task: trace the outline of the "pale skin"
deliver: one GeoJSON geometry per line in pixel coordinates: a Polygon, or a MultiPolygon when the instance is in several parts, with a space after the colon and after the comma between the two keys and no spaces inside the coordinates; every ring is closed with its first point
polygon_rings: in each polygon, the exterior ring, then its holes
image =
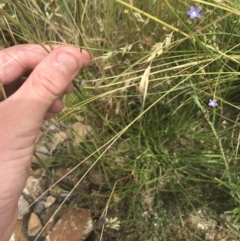
{"type": "Polygon", "coordinates": [[[50,118],[63,109],[62,95],[70,92],[73,88],[72,81],[81,69],[88,65],[90,58],[89,54],[76,48],[68,46],[54,46],[54,50],[48,53],[40,46],[34,45],[18,45],[0,51],[0,81],[4,86],[8,98],[4,100],[1,89],[0,92],[0,237],[1,241],[9,241],[14,229],[16,223],[18,210],[17,206],[19,198],[25,185],[28,175],[34,149],[34,144],[44,119],[50,118]],[[29,76],[23,80],[21,77],[29,76]]]}

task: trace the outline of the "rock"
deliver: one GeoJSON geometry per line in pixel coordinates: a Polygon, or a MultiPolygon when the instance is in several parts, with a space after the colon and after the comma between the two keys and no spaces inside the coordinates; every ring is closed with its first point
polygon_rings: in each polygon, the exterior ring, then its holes
{"type": "Polygon", "coordinates": [[[54,133],[58,132],[62,130],[66,130],[67,129],[67,125],[64,122],[60,121],[58,121],[55,117],[53,118],[49,119],[51,120],[46,120],[43,125],[42,128],[45,131],[50,131],[54,133]]]}
{"type": "Polygon", "coordinates": [[[33,236],[37,235],[42,228],[42,225],[40,220],[36,213],[32,212],[28,222],[28,234],[29,236],[33,236]]]}
{"type": "Polygon", "coordinates": [[[93,222],[90,216],[90,214],[89,210],[77,208],[72,208],[63,214],[62,218],[57,222],[54,228],[50,234],[46,237],[46,241],[80,241],[86,239],[91,233],[93,229],[93,222]]]}
{"type": "Polygon", "coordinates": [[[68,183],[70,185],[74,185],[75,182],[78,181],[77,177],[73,175],[73,173],[68,174],[68,172],[72,169],[68,168],[65,168],[61,167],[56,169],[54,175],[55,173],[56,180],[58,180],[64,177],[64,183],[68,183]]]}
{"type": "MultiPolygon", "coordinates": [[[[45,155],[47,154],[37,153],[37,155],[41,162],[42,161],[45,165],[50,166],[50,165],[54,159],[52,157],[45,155]]],[[[32,161],[32,163],[37,164],[39,167],[39,162],[36,157],[37,156],[33,156],[32,161]]]]}
{"type": "Polygon", "coordinates": [[[191,226],[196,230],[196,234],[199,231],[214,230],[217,225],[217,221],[213,219],[207,210],[203,209],[200,209],[196,212],[198,213],[192,212],[189,216],[189,221],[191,222],[191,226]]]}
{"type": "Polygon", "coordinates": [[[51,141],[52,142],[47,145],[50,150],[51,151],[47,154],[51,155],[52,155],[52,154],[56,149],[58,145],[64,142],[67,138],[67,133],[66,133],[62,131],[63,132],[55,133],[53,136],[51,140],[51,141]]]}
{"type": "Polygon", "coordinates": [[[23,217],[25,214],[29,212],[29,204],[25,198],[24,195],[21,195],[19,200],[18,203],[18,219],[23,219],[23,217]]]}
{"type": "Polygon", "coordinates": [[[35,145],[35,151],[39,154],[52,155],[52,154],[56,149],[58,145],[64,142],[67,138],[67,133],[63,131],[60,132],[54,133],[53,134],[52,132],[50,136],[43,136],[39,139],[35,145]]]}
{"type": "Polygon", "coordinates": [[[51,219],[46,226],[43,231],[41,235],[41,236],[45,237],[50,233],[53,228],[55,224],[55,223],[54,219],[51,219]]]}
{"type": "Polygon", "coordinates": [[[42,126],[41,131],[36,141],[35,146],[35,150],[38,154],[42,154],[51,155],[55,151],[59,144],[63,142],[67,139],[67,135],[65,131],[68,129],[67,125],[62,122],[57,121],[56,119],[52,118],[51,120],[45,121],[43,125],[42,126]]]}
{"type": "Polygon", "coordinates": [[[47,181],[48,181],[45,170],[43,169],[39,169],[35,171],[33,171],[31,172],[27,180],[27,182],[23,191],[23,194],[28,197],[32,199],[32,200],[36,200],[41,194],[43,194],[46,189],[47,185],[47,181]]]}
{"type": "Polygon", "coordinates": [[[57,125],[57,123],[55,119],[53,118],[44,122],[44,127],[47,128],[52,131],[56,131],[57,129],[56,123],[57,125]]]}
{"type": "Polygon", "coordinates": [[[102,174],[100,169],[93,168],[89,171],[88,175],[89,181],[94,184],[101,186],[101,185],[105,184],[104,175],[102,174]]]}
{"type": "Polygon", "coordinates": [[[78,144],[82,142],[86,137],[89,132],[91,132],[92,128],[90,127],[92,126],[86,125],[80,122],[77,122],[72,125],[74,138],[75,142],[76,143],[78,144]]]}
{"type": "Polygon", "coordinates": [[[47,208],[48,208],[54,204],[57,198],[52,196],[48,196],[45,202],[44,203],[44,207],[47,208]]]}
{"type": "Polygon", "coordinates": [[[17,222],[13,233],[9,241],[29,241],[26,238],[23,234],[23,220],[17,220],[17,222]]]}
{"type": "Polygon", "coordinates": [[[54,204],[48,208],[47,208],[45,212],[42,216],[41,219],[44,226],[45,226],[50,219],[54,219],[56,218],[58,214],[56,214],[53,218],[54,213],[55,213],[59,206],[59,205],[60,204],[56,203],[54,204]]]}
{"type": "Polygon", "coordinates": [[[49,152],[48,148],[46,146],[39,144],[38,143],[35,147],[35,151],[39,153],[47,155],[49,152]]]}
{"type": "Polygon", "coordinates": [[[137,239],[137,235],[134,233],[129,233],[131,234],[127,234],[125,238],[125,241],[136,241],[137,239]]]}
{"type": "Polygon", "coordinates": [[[47,199],[44,204],[45,208],[49,208],[56,200],[56,197],[50,196],[48,196],[47,199]]]}
{"type": "Polygon", "coordinates": [[[35,205],[34,203],[33,209],[33,213],[34,212],[39,215],[42,213],[45,208],[45,201],[41,200],[42,201],[38,201],[35,205]]]}

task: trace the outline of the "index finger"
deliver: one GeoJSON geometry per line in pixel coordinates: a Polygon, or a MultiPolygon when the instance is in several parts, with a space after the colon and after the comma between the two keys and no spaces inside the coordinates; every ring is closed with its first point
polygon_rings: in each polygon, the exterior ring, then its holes
{"type": "MultiPolygon", "coordinates": [[[[20,77],[28,75],[48,54],[40,45],[28,44],[21,44],[23,45],[18,45],[1,50],[0,51],[0,83],[4,85],[7,85],[20,78],[20,77]]],[[[62,45],[54,45],[54,49],[55,49],[61,46],[62,45]]],[[[49,49],[50,51],[50,49],[49,45],[45,47],[49,49]]]]}
{"type": "Polygon", "coordinates": [[[1,50],[0,51],[0,79],[2,84],[5,85],[12,83],[12,82],[21,77],[30,73],[47,55],[48,54],[41,46],[37,45],[29,45],[25,44],[27,45],[18,45],[1,50]]]}

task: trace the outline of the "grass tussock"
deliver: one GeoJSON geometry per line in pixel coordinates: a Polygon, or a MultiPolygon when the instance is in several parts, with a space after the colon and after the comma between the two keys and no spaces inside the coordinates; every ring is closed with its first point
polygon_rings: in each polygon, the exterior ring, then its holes
{"type": "MultiPolygon", "coordinates": [[[[92,57],[89,68],[80,73],[76,79],[74,93],[65,97],[66,107],[58,119],[71,125],[78,115],[92,127],[92,134],[79,145],[69,149],[62,149],[56,165],[71,168],[74,176],[80,181],[94,170],[103,177],[99,185],[104,187],[102,191],[83,197],[90,203],[98,199],[98,210],[95,219],[117,217],[120,222],[121,231],[113,231],[105,227],[107,231],[99,231],[100,239],[107,240],[108,235],[114,240],[123,240],[132,230],[140,240],[209,240],[201,233],[195,234],[187,224],[186,217],[202,208],[217,219],[226,211],[231,212],[237,224],[240,218],[239,169],[239,111],[240,101],[239,72],[240,44],[239,25],[240,3],[236,0],[188,1],[170,0],[136,1],[109,0],[103,1],[52,1],[34,1],[30,0],[6,1],[0,7],[0,41],[2,48],[19,43],[33,43],[42,45],[67,44],[80,47],[89,51],[92,57]],[[192,5],[201,8],[201,18],[191,20],[187,13],[192,5]],[[217,100],[218,106],[212,107],[208,105],[211,98],[217,100]]],[[[229,232],[240,234],[230,225],[229,232]]],[[[78,198],[79,205],[84,200],[78,198]]]]}

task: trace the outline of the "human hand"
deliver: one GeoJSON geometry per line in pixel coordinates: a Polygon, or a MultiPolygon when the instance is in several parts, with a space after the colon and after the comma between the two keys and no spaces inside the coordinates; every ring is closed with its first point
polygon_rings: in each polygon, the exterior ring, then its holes
{"type": "Polygon", "coordinates": [[[43,48],[37,45],[18,45],[0,51],[0,84],[3,84],[8,98],[4,101],[0,87],[0,120],[0,218],[0,233],[1,241],[8,241],[14,229],[17,216],[17,205],[18,201],[26,182],[31,162],[34,149],[35,140],[40,130],[44,118],[50,118],[63,109],[63,104],[60,98],[62,94],[70,92],[73,88],[72,81],[80,69],[88,65],[90,58],[89,54],[85,51],[80,52],[79,49],[67,46],[55,46],[54,50],[48,54],[43,48]],[[28,76],[25,80],[20,78],[28,76]]]}

